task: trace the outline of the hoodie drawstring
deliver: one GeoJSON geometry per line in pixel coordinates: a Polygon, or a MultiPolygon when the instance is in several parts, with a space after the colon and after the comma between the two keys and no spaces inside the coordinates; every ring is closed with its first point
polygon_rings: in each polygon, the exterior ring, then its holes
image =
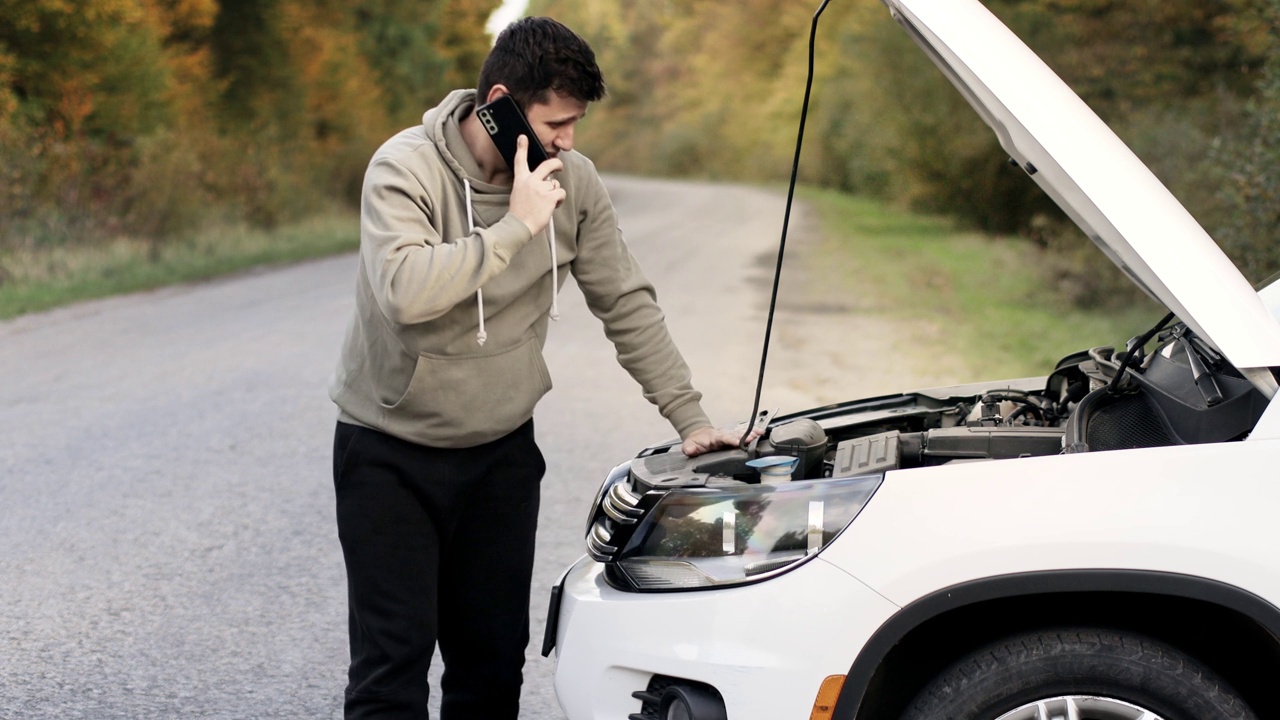
{"type": "MultiPolygon", "coordinates": [[[[478,319],[479,327],[476,338],[478,345],[483,346],[487,339],[487,334],[485,330],[485,316],[483,304],[483,295],[482,288],[477,288],[478,319]]],[[[472,203],[472,194],[469,180],[464,178],[465,195],[468,224],[468,233],[474,233],[474,219],[472,203]]]]}
{"type": "MultiPolygon", "coordinates": [[[[551,290],[552,299],[549,317],[555,321],[559,321],[558,302],[558,265],[555,236],[554,217],[548,222],[548,238],[551,260],[552,285],[551,290]]],[[[488,338],[485,329],[485,319],[482,288],[477,288],[478,321],[477,344],[483,346],[488,338]]],[[[469,235],[475,231],[471,184],[468,179],[464,178],[465,197],[466,203],[469,235]]]]}
{"type": "Polygon", "coordinates": [[[554,217],[552,217],[548,224],[548,236],[550,249],[552,282],[551,292],[552,296],[552,301],[549,316],[552,321],[559,321],[558,302],[558,264],[556,250],[556,241],[555,234],[554,217]]]}

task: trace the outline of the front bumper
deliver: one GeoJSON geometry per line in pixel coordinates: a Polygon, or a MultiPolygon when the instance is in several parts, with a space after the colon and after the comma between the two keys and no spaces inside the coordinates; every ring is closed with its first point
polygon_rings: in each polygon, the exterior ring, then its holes
{"type": "Polygon", "coordinates": [[[752,585],[718,590],[640,594],[617,591],[604,581],[602,565],[584,557],[570,569],[562,582],[556,644],[558,661],[555,682],[558,699],[569,720],[620,720],[640,711],[641,702],[631,694],[645,689],[654,674],[704,683],[715,688],[724,699],[728,717],[738,720],[771,720],[808,717],[824,677],[846,674],[863,643],[898,608],[843,571],[817,557],[778,577],[752,585]]]}

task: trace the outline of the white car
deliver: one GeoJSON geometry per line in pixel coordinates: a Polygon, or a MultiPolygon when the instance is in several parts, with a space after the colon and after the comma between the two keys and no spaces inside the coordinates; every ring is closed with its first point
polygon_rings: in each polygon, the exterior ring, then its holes
{"type": "Polygon", "coordinates": [[[571,567],[553,592],[545,649],[557,652],[556,693],[569,720],[810,720],[883,718],[983,720],[1200,720],[1280,718],[1280,400],[1275,400],[1280,363],[1280,282],[1256,292],[1184,208],[1064,83],[977,0],[884,0],[895,18],[994,129],[1004,149],[1118,266],[1171,313],[1125,348],[1098,347],[1064,358],[1046,377],[984,383],[871,398],[772,419],[765,437],[747,448],[687,459],[675,443],[652,447],[614,469],[603,484],[587,528],[588,555],[571,567]]]}

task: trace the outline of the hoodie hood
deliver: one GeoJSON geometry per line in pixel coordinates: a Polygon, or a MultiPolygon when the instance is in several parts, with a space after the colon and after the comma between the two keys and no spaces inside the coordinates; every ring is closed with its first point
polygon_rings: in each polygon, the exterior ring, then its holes
{"type": "Polygon", "coordinates": [[[1127,276],[1243,370],[1280,366],[1280,325],[1255,291],[1193,217],[1134,154],[1052,70],[977,0],[883,0],[897,21],[991,127],[1005,151],[1127,276]]]}
{"type": "Polygon", "coordinates": [[[468,181],[477,192],[485,194],[509,194],[510,187],[494,185],[483,181],[483,174],[462,137],[460,123],[474,108],[476,93],[474,89],[459,89],[451,92],[436,106],[426,111],[422,117],[424,133],[440,152],[444,164],[462,181],[468,181]]]}

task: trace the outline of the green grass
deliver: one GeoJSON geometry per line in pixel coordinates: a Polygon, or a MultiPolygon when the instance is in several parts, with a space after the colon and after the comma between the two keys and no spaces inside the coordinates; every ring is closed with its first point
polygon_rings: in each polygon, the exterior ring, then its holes
{"type": "Polygon", "coordinates": [[[900,320],[915,342],[941,358],[965,365],[981,379],[1047,374],[1060,357],[1098,345],[1120,345],[1158,320],[1163,313],[1152,302],[1121,311],[1085,310],[1069,306],[1059,297],[1044,251],[1024,239],[995,237],[955,229],[949,221],[892,210],[878,202],[829,191],[806,189],[801,196],[820,212],[824,234],[814,261],[814,271],[821,273],[822,283],[857,282],[871,299],[866,308],[900,320]]]}
{"type": "Polygon", "coordinates": [[[354,212],[334,212],[268,231],[236,226],[211,229],[187,240],[157,245],[146,241],[124,238],[93,246],[0,252],[0,319],[57,307],[75,302],[221,276],[260,266],[290,263],[356,249],[358,245],[358,219],[354,212]]]}

